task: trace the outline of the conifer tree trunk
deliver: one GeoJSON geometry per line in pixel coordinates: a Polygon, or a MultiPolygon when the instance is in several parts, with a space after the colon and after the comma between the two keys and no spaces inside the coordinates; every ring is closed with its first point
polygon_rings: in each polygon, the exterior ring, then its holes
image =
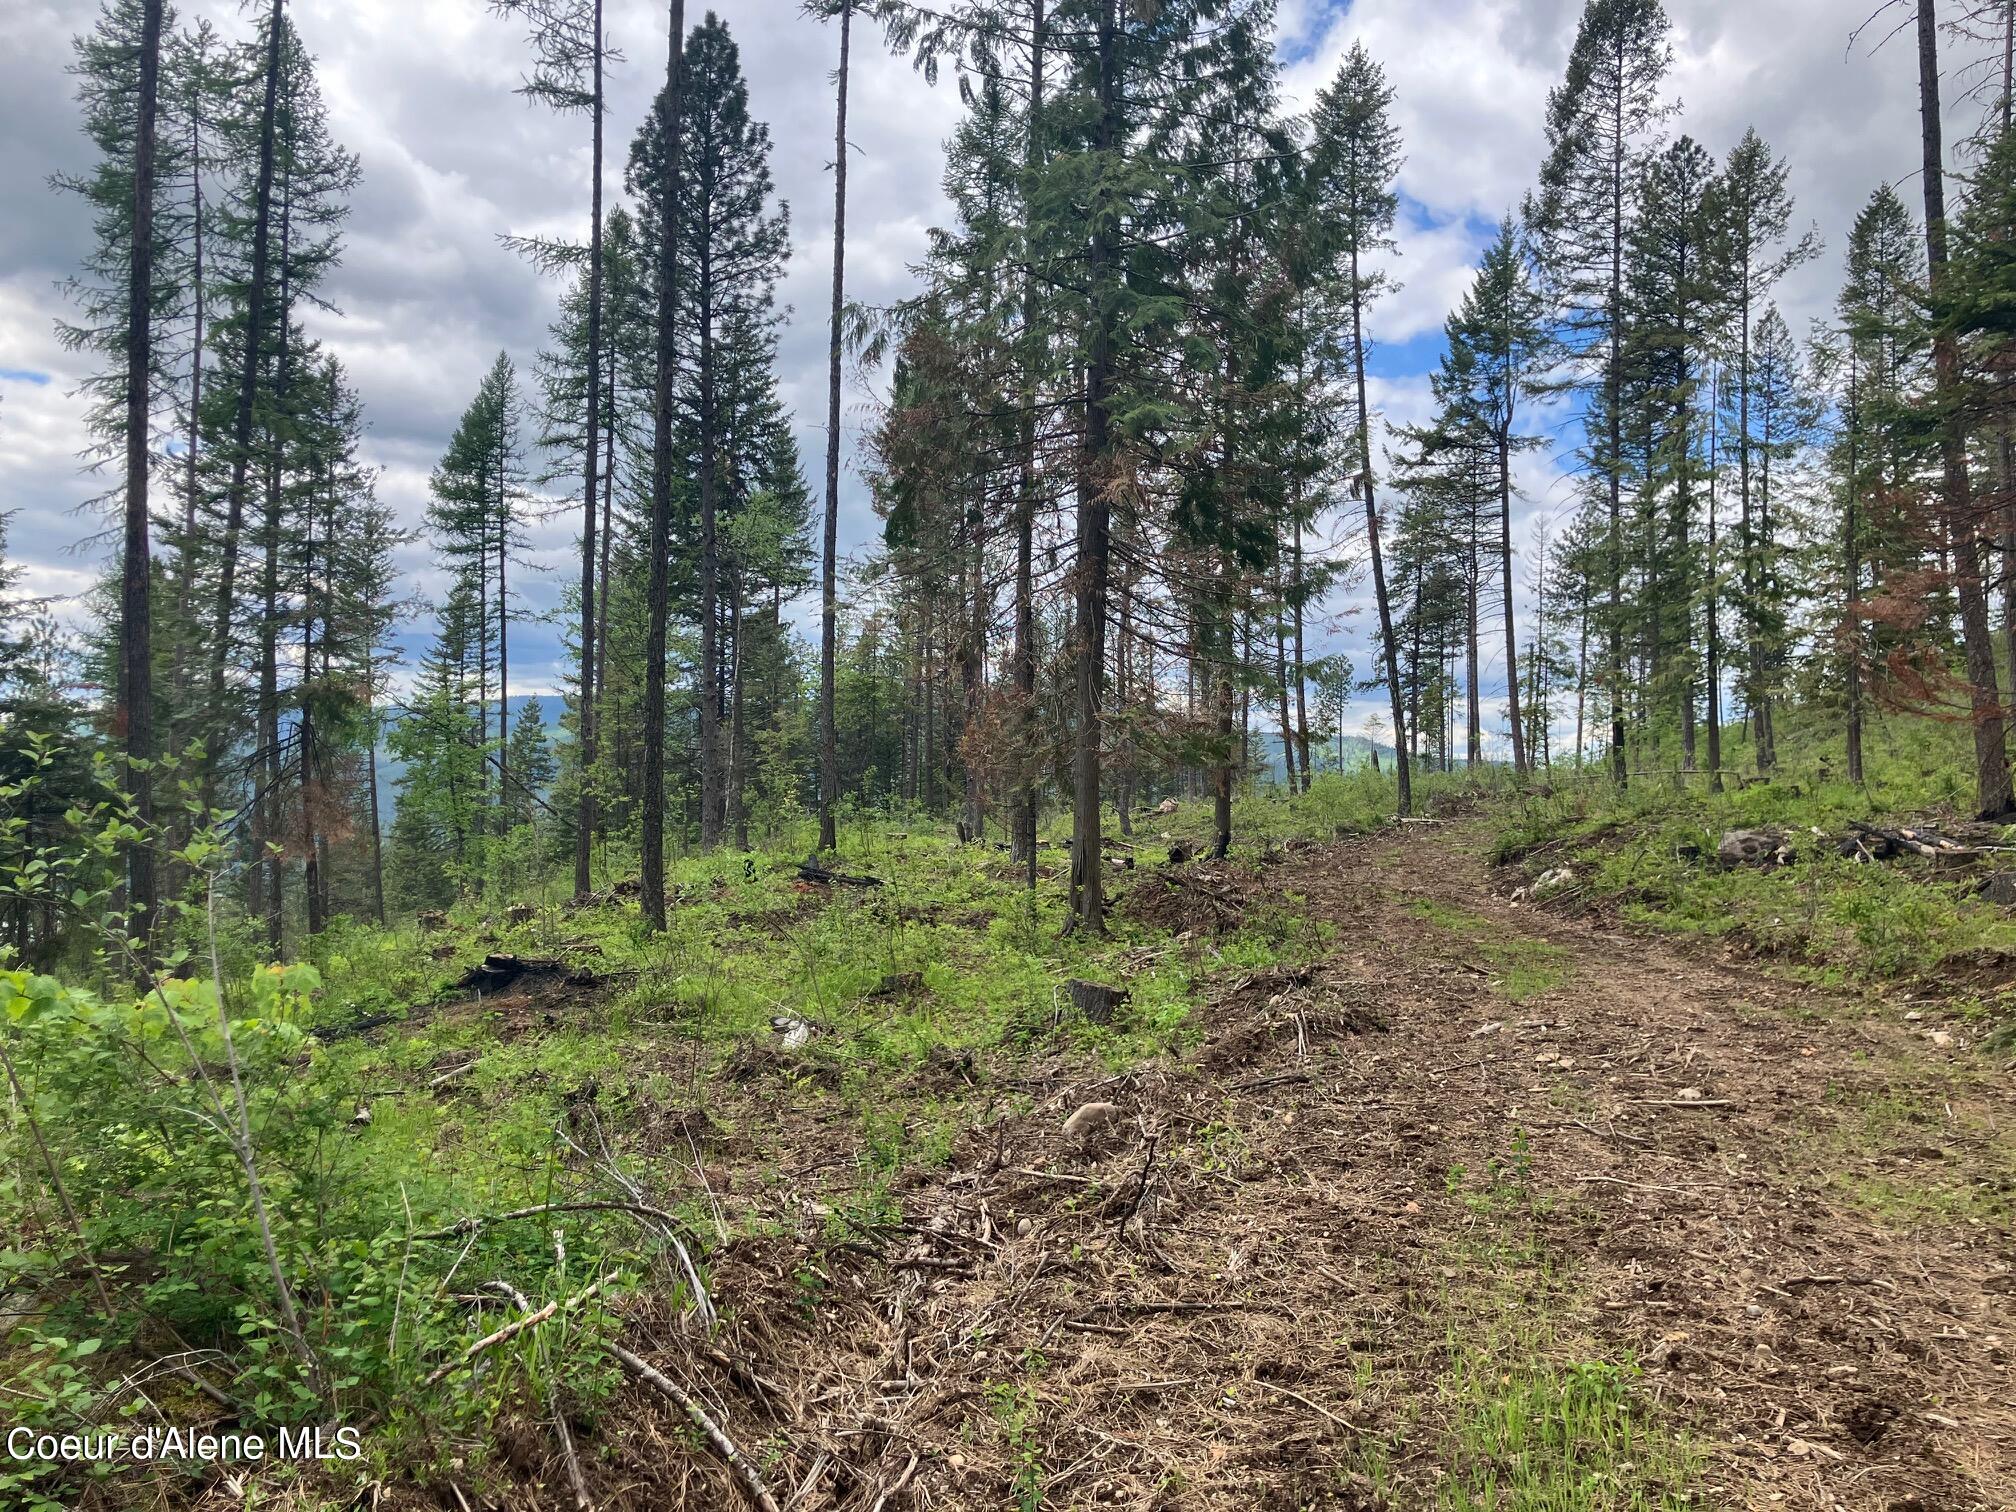
{"type": "Polygon", "coordinates": [[[837,733],[835,718],[838,493],[841,434],[840,419],[847,154],[846,130],[852,0],[840,0],[840,50],[837,84],[835,143],[835,200],[829,334],[827,436],[822,554],[821,616],[821,675],[819,717],[820,776],[819,795],[819,849],[831,851],[836,845],[835,816],[839,784],[837,733]]]}
{"type": "MultiPolygon", "coordinates": [[[[670,0],[662,202],[660,207],[656,302],[657,315],[651,495],[648,541],[648,622],[643,694],[643,761],[641,805],[641,908],[647,928],[662,931],[665,926],[664,841],[664,794],[665,696],[669,602],[669,541],[671,498],[673,380],[677,356],[674,337],[676,236],[679,216],[679,176],[684,0],[670,0]]],[[[703,654],[701,684],[703,708],[707,699],[712,662],[703,654]]]]}
{"type": "Polygon", "coordinates": [[[1843,650],[1846,711],[1846,764],[1848,781],[1860,785],[1863,781],[1861,651],[1859,529],[1859,447],[1861,427],[1858,371],[1851,337],[1848,356],[1850,366],[1847,407],[1849,445],[1842,528],[1844,599],[1843,650]]]}
{"type": "Polygon", "coordinates": [[[1372,571],[1392,717],[1398,812],[1404,816],[1412,813],[1411,770],[1408,741],[1409,726],[1404,707],[1397,646],[1379,536],[1379,518],[1373,479],[1363,326],[1364,299],[1358,252],[1354,247],[1351,257],[1352,353],[1357,403],[1357,436],[1360,482],[1367,523],[1368,555],[1372,571]]]}
{"type": "Polygon", "coordinates": [[[232,434],[233,452],[220,554],[219,582],[213,617],[207,712],[212,725],[212,748],[205,766],[202,803],[207,810],[214,803],[216,771],[224,755],[224,689],[238,558],[249,476],[253,414],[266,310],[278,85],[284,0],[273,0],[268,19],[255,196],[253,244],[250,262],[242,364],[232,434]]]}
{"type": "Polygon", "coordinates": [[[188,695],[197,646],[193,633],[195,548],[200,492],[198,465],[206,323],[205,224],[203,191],[202,100],[207,62],[207,48],[199,53],[189,91],[190,233],[192,259],[190,289],[192,304],[191,367],[186,425],[181,535],[177,555],[175,629],[174,708],[170,714],[171,738],[177,751],[183,748],[190,711],[188,695]]]}
{"type": "MultiPolygon", "coordinates": [[[[1719,617],[1718,462],[1719,422],[1711,408],[1709,426],[1709,451],[1707,531],[1707,579],[1704,670],[1707,755],[1710,792],[1723,791],[1720,700],[1721,676],[1719,617]]],[[[1713,380],[1709,391],[1715,392],[1713,380]]]]}
{"type": "Polygon", "coordinates": [[[152,665],[151,566],[148,493],[151,461],[152,305],[157,100],[163,0],[144,0],[140,49],[126,340],[125,481],[121,584],[120,663],[118,710],[128,763],[126,783],[142,834],[127,852],[127,902],[144,957],[150,957],[157,910],[155,867],[152,846],[153,780],[145,765],[154,757],[152,665]]]}
{"type": "MultiPolygon", "coordinates": [[[[1095,188],[1087,276],[1092,302],[1092,331],[1087,363],[1083,457],[1077,506],[1074,611],[1074,734],[1071,899],[1075,927],[1093,935],[1104,933],[1104,904],[1101,856],[1102,692],[1110,548],[1111,489],[1119,482],[1114,466],[1111,406],[1117,305],[1118,207],[1104,201],[1114,191],[1104,183],[1095,188]]],[[[1101,0],[1096,38],[1098,110],[1096,149],[1103,179],[1112,175],[1112,157],[1119,149],[1120,117],[1118,0],[1101,0]]]]}
{"type": "MultiPolygon", "coordinates": [[[[1507,674],[1508,722],[1511,734],[1515,775],[1522,777],[1532,771],[1532,759],[1522,724],[1515,617],[1515,588],[1511,539],[1512,494],[1510,460],[1511,445],[1509,419],[1506,428],[1497,438],[1499,566],[1503,592],[1503,626],[1507,674]]],[[[1507,375],[1508,386],[1514,381],[1507,375]]]]}
{"type": "MultiPolygon", "coordinates": [[[[712,850],[721,843],[723,788],[720,745],[720,590],[718,413],[713,312],[703,306],[696,310],[699,351],[700,484],[700,638],[698,679],[700,783],[700,843],[703,850],[712,850]]],[[[701,238],[699,285],[711,295],[711,239],[701,238]]],[[[669,319],[671,308],[669,303],[663,313],[669,319]]]]}
{"type": "MultiPolygon", "coordinates": [[[[304,899],[306,931],[311,938],[321,933],[324,927],[323,908],[324,903],[321,838],[318,825],[316,778],[316,737],[313,698],[304,686],[297,728],[300,747],[300,794],[304,866],[304,899]]],[[[311,510],[308,570],[304,575],[304,602],[301,647],[304,685],[314,656],[314,548],[311,510]]]]}
{"type": "Polygon", "coordinates": [[[505,434],[500,430],[498,453],[497,507],[498,535],[496,561],[497,583],[498,665],[498,790],[500,810],[498,829],[500,835],[509,830],[508,811],[514,799],[510,790],[508,704],[508,614],[507,559],[510,526],[510,502],[505,434]]]}
{"type": "MultiPolygon", "coordinates": [[[[1011,858],[1025,865],[1025,884],[1032,889],[1036,886],[1037,790],[1036,747],[1037,743],[1036,676],[1033,573],[1033,535],[1036,506],[1036,422],[1038,342],[1035,331],[1038,303],[1036,272],[1026,263],[1022,271],[1022,340],[1017,489],[1015,514],[1016,552],[1012,662],[1019,728],[1017,759],[1021,787],[1016,797],[1011,838],[1011,858]]],[[[1045,0],[1033,0],[1024,168],[1031,175],[1042,158],[1041,127],[1044,87],[1045,35],[1045,0]]],[[[1031,213],[1025,196],[1023,210],[1025,228],[1031,213]]]]}
{"type": "MultiPolygon", "coordinates": [[[[597,758],[598,630],[606,630],[606,606],[598,604],[596,569],[598,434],[600,411],[603,275],[604,40],[602,0],[594,0],[591,92],[591,216],[585,374],[583,528],[580,580],[581,648],[577,716],[578,761],[580,776],[574,843],[574,895],[580,901],[592,892],[591,868],[593,839],[597,821],[594,773],[597,758]]],[[[673,50],[678,48],[679,6],[675,3],[673,50]]],[[[605,547],[601,594],[606,599],[608,588],[605,547]]]]}
{"type": "MultiPolygon", "coordinates": [[[[1945,531],[1952,558],[1973,718],[1977,810],[1983,817],[2001,817],[2014,809],[1984,581],[1979,522],[1976,516],[1957,401],[1960,379],[1958,344],[1950,329],[1940,329],[1933,340],[1935,378],[1941,416],[1942,494],[1945,531]]],[[[1944,197],[1936,15],[1934,0],[1917,0],[1917,32],[1922,133],[1922,171],[1929,284],[1936,305],[1947,281],[1947,233],[1944,197]]]]}
{"type": "MultiPolygon", "coordinates": [[[[1466,574],[1465,639],[1466,716],[1466,767],[1474,769],[1482,762],[1481,706],[1478,682],[1479,658],[1479,579],[1481,571],[1477,557],[1474,523],[1470,535],[1468,570],[1466,574]]],[[[1514,679],[1508,675],[1508,687],[1514,679]]]]}
{"type": "Polygon", "coordinates": [[[1308,712],[1304,598],[1303,524],[1298,510],[1293,526],[1292,572],[1293,662],[1295,688],[1297,740],[1301,770],[1301,790],[1306,793],[1311,788],[1310,732],[1308,712]]]}
{"type": "MultiPolygon", "coordinates": [[[[1626,149],[1623,90],[1614,91],[1613,106],[1609,232],[1610,240],[1610,277],[1607,308],[1608,352],[1605,375],[1608,442],[1606,461],[1608,506],[1609,614],[1610,763],[1612,779],[1620,789],[1627,785],[1624,634],[1622,598],[1623,550],[1621,531],[1621,414],[1623,292],[1622,288],[1626,149]]],[[[1616,67],[1620,79],[1625,72],[1622,30],[1616,33],[1616,67]]]]}
{"type": "Polygon", "coordinates": [[[747,802],[747,732],[745,688],[746,668],[744,650],[745,622],[740,571],[729,573],[729,601],[728,612],[732,641],[730,680],[732,711],[727,779],[727,805],[735,849],[746,853],[749,849],[747,802]]]}
{"type": "Polygon", "coordinates": [[[1233,677],[1234,644],[1226,567],[1221,553],[1215,576],[1216,582],[1211,614],[1214,630],[1211,661],[1211,672],[1219,758],[1213,771],[1214,839],[1208,856],[1213,860],[1226,859],[1231,841],[1231,810],[1234,781],[1232,745],[1234,696],[1233,677]]]}
{"type": "Polygon", "coordinates": [[[258,740],[263,757],[264,776],[256,809],[259,864],[265,873],[263,907],[268,948],[276,961],[284,950],[284,859],[281,849],[282,791],[285,763],[281,742],[278,699],[279,557],[281,543],[283,455],[291,378],[291,174],[281,187],[279,230],[280,271],[275,328],[278,339],[273,390],[273,415],[269,424],[262,536],[263,561],[257,718],[258,740]]]}
{"type": "Polygon", "coordinates": [[[966,555],[967,598],[968,610],[966,630],[960,656],[963,699],[963,820],[968,842],[978,842],[983,838],[984,810],[983,774],[978,752],[971,747],[984,705],[987,614],[982,513],[977,499],[969,504],[966,517],[969,540],[966,555]]]}

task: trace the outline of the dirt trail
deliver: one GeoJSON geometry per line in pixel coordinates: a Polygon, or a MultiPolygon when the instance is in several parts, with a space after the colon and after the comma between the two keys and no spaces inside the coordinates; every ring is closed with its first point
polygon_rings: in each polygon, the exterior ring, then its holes
{"type": "MultiPolygon", "coordinates": [[[[945,1165],[898,1179],[902,1217],[838,1246],[802,1207],[796,1233],[726,1247],[715,1287],[737,1313],[728,1342],[764,1384],[702,1383],[745,1437],[778,1430],[795,1446],[771,1473],[784,1488],[814,1475],[801,1507],[952,1508],[1119,1506],[1167,1508],[1724,1506],[1943,1512],[2016,1505],[2016,1293],[2010,1232],[2016,1113],[2008,1074],[1967,1049],[1965,1027],[1917,1022],[1509,899],[1479,859],[1483,830],[1456,820],[1295,853],[1266,871],[1269,886],[1335,926],[1334,953],[1314,968],[1224,975],[1194,1057],[1120,1076],[1025,1067],[1023,1106],[978,1105],[945,1165]],[[1093,1101],[1118,1111],[1083,1140],[1063,1133],[1064,1116],[1093,1101]]],[[[647,1495],[728,1496],[641,1427],[607,1453],[647,1495]]],[[[772,1120],[776,1151],[795,1138],[790,1088],[779,1087],[738,1126],[772,1120]]],[[[812,1201],[810,1175],[752,1200],[774,1214],[812,1201]]]]}

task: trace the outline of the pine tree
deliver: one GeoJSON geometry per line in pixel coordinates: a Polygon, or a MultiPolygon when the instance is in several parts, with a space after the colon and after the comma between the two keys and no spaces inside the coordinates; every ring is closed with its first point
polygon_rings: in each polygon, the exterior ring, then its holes
{"type": "MultiPolygon", "coordinates": [[[[598,442],[604,418],[602,354],[604,304],[603,205],[605,74],[608,63],[621,60],[604,30],[603,0],[491,0],[494,14],[525,21],[536,64],[520,92],[562,114],[587,114],[590,123],[589,240],[585,255],[586,285],[582,353],[582,521],[579,598],[581,675],[577,691],[576,734],[584,774],[595,768],[598,735],[593,670],[596,664],[598,615],[597,570],[598,469],[604,460],[598,442]]],[[[586,898],[592,887],[590,872],[596,820],[594,784],[585,779],[578,790],[573,879],[576,898],[586,898]]],[[[570,248],[522,237],[514,243],[541,263],[564,265],[572,260],[570,248]]],[[[680,0],[674,0],[672,31],[675,49],[682,31],[680,0]]]]}
{"type": "Polygon", "coordinates": [[[1768,772],[1776,762],[1771,675],[1776,614],[1767,577],[1776,546],[1752,495],[1758,444],[1752,428],[1756,327],[1775,286],[1786,273],[1819,253],[1818,237],[1812,231],[1786,245],[1793,205],[1785,186],[1788,169],[1782,159],[1774,159],[1754,130],[1746,132],[1725,163],[1717,193],[1723,247],[1721,255],[1730,280],[1732,371],[1739,513],[1739,569],[1742,591],[1739,603],[1746,634],[1747,699],[1755,734],[1754,745],[1759,772],[1768,772]]]}
{"type": "Polygon", "coordinates": [[[1473,284],[1445,328],[1449,351],[1437,379],[1437,395],[1455,408],[1456,429],[1483,438],[1495,466],[1499,585],[1501,590],[1509,725],[1515,771],[1523,775],[1532,765],[1521,715],[1511,532],[1513,459],[1518,452],[1541,444],[1541,437],[1521,433],[1522,406],[1534,393],[1548,351],[1540,303],[1532,285],[1514,221],[1507,215],[1482,260],[1473,284]]]}
{"type": "MultiPolygon", "coordinates": [[[[1719,221],[1721,203],[1714,164],[1703,147],[1684,135],[1646,162],[1640,193],[1640,213],[1631,231],[1627,296],[1630,333],[1627,367],[1646,408],[1646,580],[1639,611],[1650,676],[1662,673],[1665,686],[1647,689],[1648,702],[1660,707],[1670,697],[1678,707],[1683,772],[1697,765],[1697,705],[1701,673],[1696,648],[1696,617],[1701,600],[1719,590],[1703,566],[1694,524],[1704,475],[1706,371],[1726,326],[1728,281],[1719,221]]],[[[1710,755],[1710,768],[1719,764],[1719,728],[1710,755]]],[[[1719,770],[1710,772],[1710,786],[1720,786],[1719,770]]]]}
{"type": "Polygon", "coordinates": [[[1670,60],[1666,18],[1658,0],[1587,0],[1563,81],[1549,94],[1546,125],[1548,148],[1537,191],[1524,205],[1565,347],[1590,390],[1588,463],[1601,488],[1607,528],[1607,680],[1610,708],[1610,771],[1618,787],[1627,783],[1625,676],[1624,545],[1621,516],[1625,468],[1625,250],[1635,216],[1639,165],[1665,112],[1657,91],[1670,60]]]}
{"type": "MultiPolygon", "coordinates": [[[[1952,257],[1944,295],[1935,302],[1936,331],[1952,334],[1968,417],[1981,428],[1988,466],[1956,547],[1964,645],[1968,657],[1970,681],[1995,670],[1992,648],[1984,656],[1969,638],[1968,626],[1977,616],[1985,633],[1986,605],[1972,606],[1971,571],[1994,572],[1999,585],[2007,649],[2016,653],[2016,438],[2016,366],[2011,359],[2010,291],[2016,288],[2016,261],[2008,242],[2016,230],[2016,130],[2005,128],[1994,137],[1970,185],[1967,201],[1954,226],[1952,257]]],[[[2016,661],[2010,661],[2011,677],[2016,680],[2016,661]]]]}
{"type": "Polygon", "coordinates": [[[157,214],[159,184],[175,171],[173,144],[164,152],[158,138],[163,31],[171,25],[161,0],[108,0],[93,35],[77,39],[75,73],[89,133],[102,156],[90,176],[55,180],[92,205],[98,241],[83,275],[68,286],[81,308],[83,324],[58,323],[65,345],[120,358],[117,367],[88,379],[88,423],[99,449],[123,453],[119,661],[111,726],[125,758],[128,792],[143,836],[127,846],[126,897],[134,933],[145,945],[156,928],[158,903],[152,838],[154,727],[152,579],[149,503],[157,390],[169,380],[157,328],[173,315],[182,296],[173,220],[157,214]]]}
{"type": "Polygon", "coordinates": [[[1319,97],[1310,121],[1313,138],[1311,178],[1322,223],[1322,244],[1333,259],[1334,275],[1344,281],[1338,300],[1348,312],[1347,352],[1354,394],[1356,483],[1364,506],[1368,558],[1372,572],[1392,721],[1399,812],[1408,815],[1412,807],[1408,728],[1404,710],[1395,620],[1380,539],[1380,515],[1375,493],[1371,440],[1371,416],[1365,379],[1367,344],[1364,329],[1367,307],[1391,285],[1384,274],[1366,265],[1373,254],[1391,246],[1398,201],[1393,186],[1400,162],[1400,137],[1389,116],[1393,93],[1379,64],[1355,42],[1337,76],[1319,97]]]}
{"type": "MultiPolygon", "coordinates": [[[[477,739],[488,750],[495,752],[500,803],[507,797],[509,785],[509,630],[510,622],[509,561],[523,541],[518,522],[524,498],[524,473],[520,457],[521,406],[513,364],[501,352],[482,380],[432,476],[428,517],[445,567],[478,605],[472,647],[477,666],[477,739]],[[488,713],[494,666],[497,716],[493,738],[488,713]]],[[[489,790],[487,771],[481,785],[489,790]]]]}

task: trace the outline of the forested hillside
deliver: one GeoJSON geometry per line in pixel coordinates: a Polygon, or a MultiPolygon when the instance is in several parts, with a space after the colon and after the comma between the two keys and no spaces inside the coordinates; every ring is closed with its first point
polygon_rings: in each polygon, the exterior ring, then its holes
{"type": "Polygon", "coordinates": [[[1794,202],[1795,166],[1754,128],[1710,139],[1676,87],[1715,50],[1654,0],[1591,0],[1562,18],[1526,192],[1460,230],[1476,253],[1436,330],[1382,342],[1422,227],[1397,85],[1343,8],[1320,88],[1290,86],[1309,23],[1266,0],[808,0],[801,11],[605,16],[603,0],[492,0],[457,21],[512,38],[517,74],[449,93],[538,118],[570,170],[566,217],[487,227],[498,262],[537,270],[545,341],[461,374],[418,507],[401,507],[343,332],[409,318],[341,295],[350,223],[372,193],[301,5],[106,0],[61,58],[91,161],[8,214],[88,221],[92,250],[41,311],[79,367],[75,536],[99,581],[75,600],[33,591],[50,564],[0,547],[0,1507],[1507,1508],[1992,1508],[2016,1485],[2007,1312],[2016,1263],[2016,817],[2009,730],[2016,677],[2016,0],[1887,0],[1847,47],[1916,89],[1898,172],[1837,224],[1794,202]],[[957,99],[938,218],[893,301],[855,292],[887,244],[849,228],[850,92],[869,52],[957,99]],[[744,47],[775,26],[821,38],[830,75],[763,78],[744,47]],[[833,194],[801,239],[778,179],[808,157],[833,194]],[[765,103],[818,89],[830,136],[773,133],[765,103]],[[792,309],[785,285],[809,266],[829,300],[792,309]],[[612,79],[642,78],[649,110],[612,109],[612,79]]]}

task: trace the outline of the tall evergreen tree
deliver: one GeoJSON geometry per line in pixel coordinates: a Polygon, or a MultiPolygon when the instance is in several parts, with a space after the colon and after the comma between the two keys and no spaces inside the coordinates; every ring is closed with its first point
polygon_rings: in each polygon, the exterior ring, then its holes
{"type": "Polygon", "coordinates": [[[1607,676],[1610,707],[1610,771],[1620,788],[1627,781],[1625,677],[1624,544],[1621,519],[1625,469],[1625,250],[1635,216],[1639,166],[1666,111],[1657,91],[1670,60],[1665,13],[1657,0],[1587,0],[1563,81],[1549,94],[1546,124],[1548,153],[1525,211],[1556,313],[1557,331],[1592,393],[1588,462],[1603,498],[1608,536],[1607,676]]]}
{"type": "Polygon", "coordinates": [[[1390,286],[1385,274],[1368,266],[1372,256],[1391,246],[1398,201],[1393,185],[1401,160],[1400,136],[1389,116],[1393,93],[1379,64],[1355,42],[1336,78],[1323,90],[1312,113],[1312,179],[1324,224],[1323,244],[1334,259],[1335,275],[1344,281],[1339,300],[1348,315],[1347,351],[1354,394],[1356,483],[1364,506],[1368,557],[1372,572],[1393,727],[1399,811],[1412,812],[1411,773],[1393,609],[1382,552],[1372,456],[1372,418],[1367,396],[1365,315],[1371,303],[1390,286]]]}

